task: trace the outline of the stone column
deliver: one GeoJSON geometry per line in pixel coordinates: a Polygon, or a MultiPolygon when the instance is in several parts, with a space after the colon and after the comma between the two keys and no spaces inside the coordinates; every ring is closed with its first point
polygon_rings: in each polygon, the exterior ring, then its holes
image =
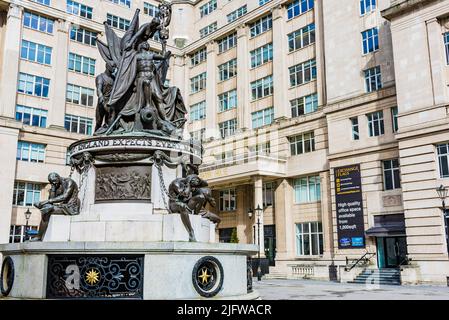
{"type": "Polygon", "coordinates": [[[52,59],[53,68],[53,73],[50,85],[50,94],[53,107],[49,113],[49,127],[52,128],[65,130],[64,125],[65,112],[68,69],[68,54],[69,38],[68,34],[70,26],[70,23],[59,18],[55,23],[56,46],[53,50],[52,59]]]}
{"type": "Polygon", "coordinates": [[[216,62],[217,52],[216,45],[215,41],[212,41],[207,44],[207,74],[206,97],[206,126],[205,139],[218,137],[217,110],[217,97],[216,93],[217,71],[217,67],[216,62]]]}
{"type": "Polygon", "coordinates": [[[243,131],[251,128],[250,117],[250,108],[249,104],[250,96],[250,92],[249,76],[248,78],[249,73],[245,71],[249,68],[250,64],[249,62],[248,39],[248,29],[246,25],[242,23],[237,29],[237,39],[238,37],[237,45],[237,68],[238,72],[237,77],[237,121],[239,129],[243,131]]]}
{"type": "Polygon", "coordinates": [[[257,176],[253,178],[254,188],[254,222],[256,226],[256,235],[255,233],[256,245],[258,242],[258,237],[260,234],[260,245],[259,249],[260,251],[261,257],[265,257],[264,244],[264,211],[260,212],[260,216],[259,217],[260,221],[259,230],[257,230],[257,224],[258,218],[256,208],[259,207],[263,209],[263,180],[261,176],[257,176]]]}
{"type": "Polygon", "coordinates": [[[286,38],[284,35],[286,34],[285,21],[285,8],[280,5],[273,9],[272,15],[273,17],[273,58],[273,70],[274,92],[273,94],[274,104],[275,119],[286,118],[290,118],[291,116],[290,104],[288,100],[288,90],[289,86],[288,79],[288,68],[286,63],[286,59],[275,57],[285,57],[286,52],[288,51],[286,38]]]}
{"type": "Polygon", "coordinates": [[[442,55],[441,47],[442,35],[442,31],[441,26],[438,20],[435,18],[426,22],[428,43],[429,55],[429,60],[431,68],[431,73],[434,97],[434,105],[443,104],[447,102],[447,88],[445,82],[445,69],[446,63],[444,55],[442,55]]]}
{"type": "Polygon", "coordinates": [[[19,130],[4,127],[0,127],[0,145],[3,153],[0,159],[0,181],[2,181],[2,191],[0,194],[0,203],[2,204],[0,207],[0,243],[8,243],[10,230],[12,209],[13,192],[14,186],[16,167],[16,160],[15,155],[16,155],[19,130]]]}
{"type": "Polygon", "coordinates": [[[330,171],[325,171],[320,174],[321,192],[321,215],[323,235],[323,242],[324,240],[323,249],[323,257],[327,259],[333,259],[333,232],[332,209],[332,204],[330,180],[330,171]]]}
{"type": "Polygon", "coordinates": [[[15,111],[17,91],[19,67],[21,34],[22,27],[21,23],[23,14],[23,7],[15,4],[11,4],[7,14],[6,29],[4,32],[3,55],[2,53],[3,59],[1,67],[0,84],[0,116],[15,118],[15,111]]]}
{"type": "Polygon", "coordinates": [[[292,196],[293,190],[287,179],[283,179],[276,188],[275,193],[275,211],[276,239],[276,260],[285,260],[294,256],[294,236],[293,232],[294,228],[293,223],[293,219],[291,209],[293,202],[292,196]]]}

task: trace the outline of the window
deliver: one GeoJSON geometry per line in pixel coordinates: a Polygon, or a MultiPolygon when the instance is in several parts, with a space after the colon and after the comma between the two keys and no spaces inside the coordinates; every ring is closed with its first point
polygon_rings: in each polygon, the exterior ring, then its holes
{"type": "Polygon", "coordinates": [[[304,84],[313,80],[317,77],[316,63],[315,59],[302,63],[289,68],[290,84],[292,87],[304,84]]]}
{"type": "Polygon", "coordinates": [[[395,133],[399,130],[398,121],[398,106],[391,108],[391,114],[392,120],[393,132],[395,133]]]}
{"type": "Polygon", "coordinates": [[[315,112],[318,110],[318,96],[315,92],[314,94],[298,98],[291,101],[290,100],[291,106],[292,117],[298,117],[307,114],[315,112]]]}
{"type": "Polygon", "coordinates": [[[50,80],[49,79],[38,76],[23,73],[19,73],[18,92],[36,96],[41,97],[48,97],[49,93],[50,80]]]}
{"type": "Polygon", "coordinates": [[[291,154],[291,156],[295,156],[298,155],[315,151],[315,143],[314,132],[308,132],[310,133],[306,133],[291,137],[289,139],[291,154]]]}
{"type": "Polygon", "coordinates": [[[86,135],[91,135],[92,133],[92,124],[93,120],[89,118],[82,117],[73,115],[66,115],[65,118],[65,127],[67,131],[86,135]]]}
{"type": "Polygon", "coordinates": [[[229,163],[234,161],[234,151],[232,150],[230,151],[224,152],[217,155],[215,155],[216,163],[218,164],[222,164],[229,163]]]}
{"type": "Polygon", "coordinates": [[[237,107],[237,90],[235,89],[230,91],[229,91],[219,95],[218,97],[219,103],[219,112],[223,112],[237,107]]]}
{"type": "Polygon", "coordinates": [[[108,13],[107,16],[107,24],[112,27],[120,30],[127,31],[130,25],[130,20],[125,19],[108,13]]]}
{"type": "Polygon", "coordinates": [[[204,73],[200,74],[199,75],[192,78],[191,79],[191,93],[196,93],[205,89],[207,84],[206,79],[207,75],[205,71],[204,73]]]}
{"type": "Polygon", "coordinates": [[[89,88],[82,87],[71,84],[67,84],[67,88],[66,101],[72,103],[90,107],[93,106],[94,96],[94,90],[89,88]]]}
{"type": "Polygon", "coordinates": [[[379,49],[379,45],[378,28],[376,27],[362,32],[363,52],[365,54],[369,54],[367,53],[373,52],[379,49]]]}
{"type": "Polygon", "coordinates": [[[190,109],[190,121],[195,121],[203,119],[207,118],[206,117],[206,101],[202,101],[202,102],[192,105],[190,109]]]}
{"type": "Polygon", "coordinates": [[[207,50],[206,48],[202,48],[191,55],[191,65],[194,66],[198,65],[203,62],[207,60],[207,50]]]}
{"type": "Polygon", "coordinates": [[[380,111],[379,112],[375,112],[367,115],[369,132],[369,136],[372,137],[379,136],[384,134],[384,124],[383,113],[384,112],[380,111]]]}
{"type": "Polygon", "coordinates": [[[228,24],[229,23],[230,23],[245,15],[247,12],[247,5],[245,5],[241,7],[227,15],[228,24]]]}
{"type": "Polygon", "coordinates": [[[275,108],[271,107],[258,111],[254,112],[251,114],[252,118],[252,128],[254,129],[262,127],[266,125],[269,125],[273,122],[274,118],[274,109],[275,108]]]}
{"type": "Polygon", "coordinates": [[[40,201],[40,197],[42,186],[43,185],[39,184],[24,182],[17,181],[14,183],[13,200],[13,206],[31,206],[35,203],[40,201]]]}
{"type": "Polygon", "coordinates": [[[365,76],[366,92],[371,92],[376,91],[382,88],[381,75],[381,71],[380,66],[378,66],[364,71],[365,76]]]}
{"type": "Polygon", "coordinates": [[[203,5],[198,9],[200,9],[200,13],[201,17],[208,15],[217,9],[217,0],[212,0],[207,3],[203,5]]]}
{"type": "Polygon", "coordinates": [[[226,228],[222,229],[219,229],[219,242],[222,243],[231,243],[232,235],[232,234],[236,228],[226,228]]]}
{"type": "Polygon", "coordinates": [[[159,8],[156,6],[146,2],[144,2],[144,8],[143,6],[144,11],[144,14],[154,17],[156,17],[159,12],[159,8]]]}
{"type": "Polygon", "coordinates": [[[270,76],[257,80],[251,83],[252,100],[256,100],[273,94],[273,78],[271,74],[270,76]]]}
{"type": "Polygon", "coordinates": [[[70,33],[70,39],[84,44],[92,46],[96,46],[96,38],[98,34],[98,33],[91,31],[75,25],[72,25],[70,33]]]}
{"type": "Polygon", "coordinates": [[[236,205],[236,193],[235,189],[229,189],[225,190],[220,190],[219,195],[220,198],[219,203],[219,207],[220,211],[235,211],[237,206],[236,205]]]}
{"type": "Polygon", "coordinates": [[[17,105],[16,108],[15,119],[21,122],[26,125],[36,126],[40,127],[45,128],[48,114],[48,111],[46,110],[19,105],[17,105]]]}
{"type": "Polygon", "coordinates": [[[229,50],[237,45],[237,34],[235,33],[233,33],[219,40],[218,45],[219,53],[222,53],[229,50]]]}
{"type": "Polygon", "coordinates": [[[26,234],[26,230],[36,230],[39,228],[36,226],[27,226],[29,227],[17,225],[12,225],[10,229],[10,234],[9,243],[20,243],[25,241],[26,234]]]}
{"type": "Polygon", "coordinates": [[[350,119],[351,123],[352,131],[352,140],[359,140],[360,138],[359,130],[359,126],[358,117],[355,117],[350,119]]]}
{"type": "Polygon", "coordinates": [[[16,159],[22,161],[43,163],[45,158],[45,145],[42,144],[32,143],[22,141],[18,141],[16,159]]]}
{"type": "Polygon", "coordinates": [[[52,48],[41,44],[39,44],[25,40],[22,40],[21,49],[21,58],[29,61],[36,62],[43,64],[49,65],[51,64],[52,48]]]}
{"type": "Polygon", "coordinates": [[[268,43],[270,44],[265,45],[254,50],[250,52],[251,60],[251,68],[254,68],[259,66],[265,63],[269,62],[273,60],[273,47],[272,43],[268,43]]]}
{"type": "Polygon", "coordinates": [[[82,17],[89,19],[92,19],[92,16],[93,8],[87,6],[71,0],[67,0],[67,5],[66,7],[67,13],[73,14],[82,17]]]}
{"type": "Polygon", "coordinates": [[[441,144],[437,145],[437,149],[439,164],[440,178],[449,178],[449,143],[443,143],[445,144],[441,144]]]}
{"type": "Polygon", "coordinates": [[[313,43],[315,43],[315,24],[311,24],[294,32],[289,34],[288,35],[289,52],[291,52],[305,47],[313,43]]]}
{"type": "Polygon", "coordinates": [[[230,136],[234,135],[237,125],[237,119],[233,119],[220,123],[219,124],[219,128],[221,136],[223,139],[229,136],[230,136]]]}
{"type": "Polygon", "coordinates": [[[43,32],[51,34],[53,33],[54,20],[35,14],[29,12],[25,12],[24,14],[23,23],[24,27],[29,28],[43,32]]]}
{"type": "Polygon", "coordinates": [[[271,14],[261,18],[255,22],[249,25],[250,29],[250,38],[255,37],[271,29],[272,29],[272,16],[271,14]]]}
{"type": "Polygon", "coordinates": [[[68,69],[72,71],[82,73],[88,75],[94,76],[95,74],[95,64],[96,60],[91,58],[72,53],[69,53],[69,58],[68,69]]]}
{"type": "Polygon", "coordinates": [[[31,0],[34,2],[49,6],[50,6],[50,0],[31,0]]]}
{"type": "Polygon", "coordinates": [[[263,186],[263,206],[264,208],[270,206],[272,206],[274,202],[274,196],[275,184],[272,182],[268,182],[270,183],[264,183],[263,186]]]}
{"type": "Polygon", "coordinates": [[[125,6],[129,8],[131,7],[131,0],[108,0],[111,2],[125,6]]]}
{"type": "Polygon", "coordinates": [[[219,80],[220,81],[224,81],[229,79],[237,75],[237,59],[233,59],[231,60],[218,66],[219,80]]]}
{"type": "Polygon", "coordinates": [[[217,22],[215,22],[201,29],[200,30],[200,38],[202,38],[212,33],[217,30],[217,22]]]}
{"type": "Polygon", "coordinates": [[[205,137],[205,128],[203,128],[200,130],[194,131],[190,133],[191,138],[198,141],[203,141],[205,137]]]}
{"type": "Polygon", "coordinates": [[[298,256],[317,256],[323,254],[323,239],[322,224],[319,222],[311,222],[309,223],[296,224],[296,246],[298,256]]]}
{"type": "Polygon", "coordinates": [[[287,9],[288,19],[291,19],[300,15],[314,8],[314,0],[297,0],[288,5],[287,9]]]}
{"type": "Polygon", "coordinates": [[[389,160],[383,161],[384,184],[384,190],[392,190],[401,188],[400,174],[399,161],[398,159],[392,159],[394,160],[389,160]]]}
{"type": "Polygon", "coordinates": [[[320,177],[318,176],[314,176],[302,177],[298,179],[295,179],[294,183],[295,203],[300,204],[314,202],[321,200],[321,196],[320,177]]]}
{"type": "Polygon", "coordinates": [[[272,0],[259,0],[259,6],[265,5],[267,3],[271,1],[272,0]]]}
{"type": "Polygon", "coordinates": [[[364,15],[375,10],[376,8],[376,0],[360,0],[360,9],[361,15],[364,15]]]}
{"type": "Polygon", "coordinates": [[[263,155],[265,156],[270,154],[271,152],[271,144],[269,140],[268,142],[262,143],[255,145],[249,147],[249,157],[263,155]]]}

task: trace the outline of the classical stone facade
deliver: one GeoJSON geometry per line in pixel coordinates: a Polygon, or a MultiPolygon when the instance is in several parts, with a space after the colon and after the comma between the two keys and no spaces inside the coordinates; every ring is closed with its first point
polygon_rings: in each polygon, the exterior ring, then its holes
{"type": "MultiPolygon", "coordinates": [[[[374,252],[368,268],[401,267],[403,283],[432,282],[443,283],[449,275],[449,262],[444,219],[436,189],[441,184],[448,186],[448,80],[447,58],[449,1],[339,0],[316,1],[308,0],[234,0],[174,0],[169,48],[173,53],[168,81],[180,89],[190,112],[187,132],[204,143],[205,153],[200,175],[211,184],[217,203],[215,210],[223,220],[216,235],[218,241],[229,241],[236,236],[243,243],[256,243],[260,233],[262,255],[269,260],[271,275],[328,279],[335,277],[328,266],[336,266],[336,278],[352,280],[363,267],[356,267],[349,272],[343,271],[348,262],[374,252]],[[336,206],[334,168],[360,164],[366,248],[339,250],[338,222],[336,206]],[[257,206],[264,209],[257,226],[257,206]]],[[[42,0],[0,0],[0,145],[2,149],[0,178],[3,182],[0,195],[0,242],[21,241],[26,209],[32,210],[30,225],[37,226],[41,216],[30,204],[36,199],[47,198],[47,173],[55,170],[65,176],[71,172],[66,162],[66,150],[71,143],[93,132],[96,105],[95,78],[105,68],[92,39],[95,33],[101,34],[103,21],[108,20],[119,34],[137,8],[141,8],[141,22],[150,21],[158,2],[153,0],[90,0],[68,1],[42,0]]],[[[162,48],[157,41],[150,41],[153,51],[162,48]]]]}

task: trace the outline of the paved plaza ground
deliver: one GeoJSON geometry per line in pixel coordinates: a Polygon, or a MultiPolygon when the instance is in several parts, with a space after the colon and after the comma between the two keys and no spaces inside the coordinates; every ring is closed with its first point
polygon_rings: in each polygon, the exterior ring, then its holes
{"type": "Polygon", "coordinates": [[[449,300],[449,287],[443,286],[430,286],[426,285],[412,286],[402,286],[368,285],[353,284],[308,280],[263,280],[259,282],[254,277],[253,284],[254,288],[259,292],[262,299],[269,300],[369,300],[449,300]]]}

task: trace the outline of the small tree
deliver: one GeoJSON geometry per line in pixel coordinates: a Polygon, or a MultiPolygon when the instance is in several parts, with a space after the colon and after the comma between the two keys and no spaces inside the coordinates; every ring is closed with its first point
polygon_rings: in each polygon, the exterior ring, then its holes
{"type": "Polygon", "coordinates": [[[239,240],[237,234],[237,228],[234,228],[232,232],[231,237],[230,243],[239,243],[239,240]]]}

